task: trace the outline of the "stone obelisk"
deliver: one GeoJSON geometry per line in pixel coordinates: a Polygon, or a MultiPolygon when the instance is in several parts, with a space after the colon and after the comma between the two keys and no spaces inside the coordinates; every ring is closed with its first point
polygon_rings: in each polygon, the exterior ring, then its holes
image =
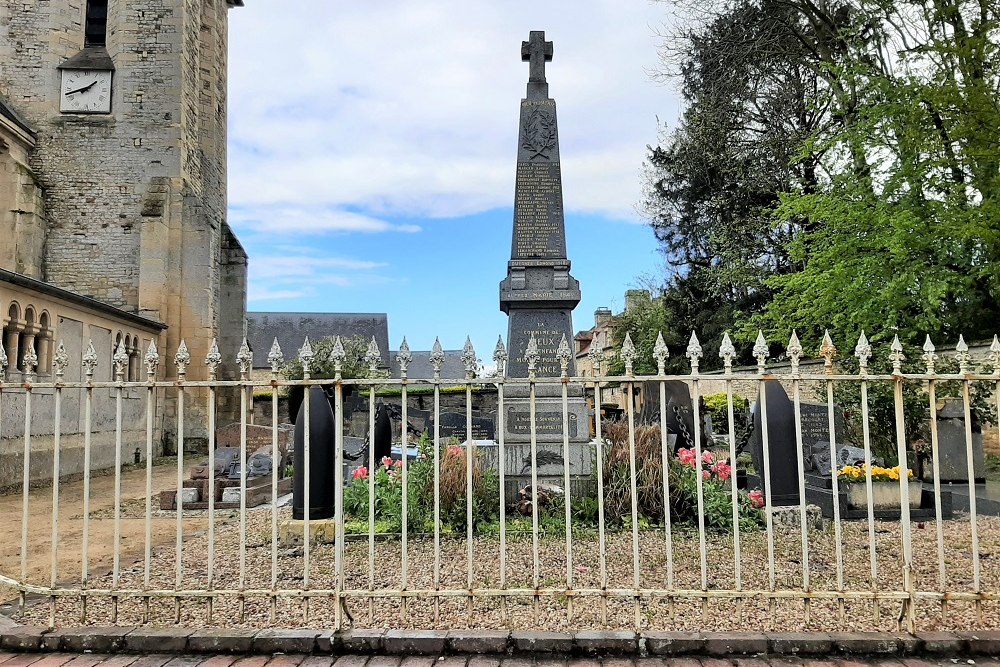
{"type": "MultiPolygon", "coordinates": [[[[511,255],[506,278],[500,285],[500,309],[509,316],[507,376],[515,378],[528,378],[527,346],[533,335],[540,355],[535,368],[537,378],[558,378],[562,374],[557,351],[563,336],[573,351],[572,311],[582,298],[578,281],[570,275],[570,262],[567,255],[555,100],[549,98],[544,64],[552,60],[553,44],[544,40],[544,31],[531,31],[529,41],[522,43],[522,60],[531,63],[526,96],[521,102],[511,255]]],[[[569,465],[571,475],[578,480],[591,476],[588,414],[581,385],[569,385],[569,416],[570,454],[568,462],[563,455],[563,420],[560,384],[537,384],[535,421],[539,477],[562,485],[564,465],[569,465]]],[[[527,386],[521,385],[506,388],[504,421],[508,473],[530,478],[530,419],[527,386]]],[[[575,362],[571,357],[568,373],[575,376],[575,362]]]]}

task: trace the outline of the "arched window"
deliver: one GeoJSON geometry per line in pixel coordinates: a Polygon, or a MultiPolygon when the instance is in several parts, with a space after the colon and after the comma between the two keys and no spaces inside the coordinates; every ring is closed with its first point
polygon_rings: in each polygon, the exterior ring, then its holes
{"type": "Polygon", "coordinates": [[[13,371],[18,369],[19,341],[19,333],[21,329],[20,316],[20,308],[17,302],[12,302],[8,308],[7,319],[3,326],[2,335],[2,340],[8,360],[8,369],[13,371]]]}
{"type": "Polygon", "coordinates": [[[33,307],[29,305],[25,309],[23,329],[19,334],[17,364],[17,368],[23,372],[26,370],[24,363],[24,357],[30,348],[37,360],[36,325],[36,315],[33,307]]]}
{"type": "Polygon", "coordinates": [[[38,372],[46,374],[51,373],[51,360],[53,332],[50,326],[50,317],[47,311],[43,311],[39,317],[39,331],[36,337],[36,347],[38,359],[38,372]]]}

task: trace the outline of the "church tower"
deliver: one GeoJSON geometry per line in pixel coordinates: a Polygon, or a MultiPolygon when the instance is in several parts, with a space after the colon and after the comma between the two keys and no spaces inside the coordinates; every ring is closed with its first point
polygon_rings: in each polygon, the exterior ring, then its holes
{"type": "Polygon", "coordinates": [[[193,358],[189,379],[200,379],[204,374],[203,360],[215,336],[230,370],[244,331],[247,256],[226,221],[227,15],[229,8],[243,5],[243,0],[0,0],[0,116],[4,108],[25,127],[26,160],[15,189],[33,206],[0,204],[0,238],[18,240],[0,248],[0,267],[168,325],[158,343],[171,362],[162,365],[170,378],[175,372],[172,356],[183,338],[193,358]],[[38,196],[23,196],[32,188],[38,196]]]}

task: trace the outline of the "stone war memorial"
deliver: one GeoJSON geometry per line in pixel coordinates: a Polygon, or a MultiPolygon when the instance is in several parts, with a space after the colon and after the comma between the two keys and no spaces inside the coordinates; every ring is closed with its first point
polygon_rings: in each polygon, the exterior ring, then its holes
{"type": "MultiPolygon", "coordinates": [[[[892,332],[790,335],[787,342],[720,330],[710,346],[694,331],[623,330],[603,307],[589,332],[574,330],[573,314],[590,282],[579,253],[575,270],[566,246],[575,226],[564,199],[557,109],[545,71],[557,51],[540,29],[512,43],[500,63],[528,74],[508,161],[515,163],[510,252],[482,270],[499,280],[499,309],[507,318],[489,366],[480,362],[470,336],[462,350],[411,350],[405,337],[391,350],[386,313],[246,313],[246,256],[225,219],[226,15],[242,0],[166,1],[154,13],[147,3],[50,0],[0,5],[0,30],[32,45],[30,54],[0,41],[0,56],[17,55],[14,71],[0,58],[0,194],[17,193],[16,209],[0,211],[0,311],[0,512],[0,667],[193,667],[212,654],[211,667],[516,667],[549,661],[578,667],[632,665],[800,664],[812,658],[913,667],[921,656],[968,664],[1000,653],[1000,489],[987,441],[1000,422],[1000,338],[938,350],[892,332]],[[69,185],[46,192],[47,184],[78,167],[52,150],[71,135],[103,143],[91,168],[116,225],[102,226],[90,200],[74,216],[69,185]],[[91,234],[115,249],[95,275],[81,275],[73,291],[73,237],[91,234]],[[149,83],[145,58],[164,78],[143,103],[72,98],[149,83]],[[144,146],[124,135],[139,121],[153,125],[152,166],[117,157],[120,149],[144,146]],[[36,50],[60,93],[27,88],[36,50]],[[122,164],[142,185],[114,187],[100,166],[122,178],[122,164]],[[58,59],[40,36],[58,36],[58,59]]],[[[664,302],[633,298],[623,316],[664,302]]]]}
{"type": "MultiPolygon", "coordinates": [[[[553,59],[553,44],[545,41],[544,32],[534,30],[522,47],[522,59],[529,63],[530,74],[525,98],[521,100],[511,252],[506,278],[500,284],[500,309],[509,316],[507,375],[513,378],[561,378],[564,366],[560,362],[560,345],[564,346],[567,374],[575,375],[575,365],[568,346],[573,339],[572,311],[581,299],[579,282],[570,275],[571,264],[567,256],[556,103],[550,98],[544,63],[553,59]]],[[[564,460],[561,388],[559,384],[538,384],[535,388],[534,424],[537,447],[538,474],[542,480],[562,483],[564,465],[575,480],[589,479],[592,465],[587,411],[581,384],[570,384],[568,416],[569,460],[564,460]]],[[[531,470],[531,412],[526,384],[505,387],[504,429],[507,446],[507,469],[516,474],[511,483],[524,486],[524,470],[531,470]]]]}

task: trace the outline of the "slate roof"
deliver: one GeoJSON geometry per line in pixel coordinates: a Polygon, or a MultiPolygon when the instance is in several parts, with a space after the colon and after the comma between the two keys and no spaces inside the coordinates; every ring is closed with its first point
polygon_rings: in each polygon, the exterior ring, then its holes
{"type": "MultiPolygon", "coordinates": [[[[411,351],[413,358],[408,368],[408,377],[414,379],[432,379],[434,375],[434,369],[430,359],[431,351],[411,351]]],[[[445,359],[442,365],[441,378],[446,379],[458,379],[465,378],[465,366],[461,357],[463,350],[444,350],[445,359]]],[[[398,351],[394,349],[390,355],[390,370],[393,377],[398,378],[400,374],[399,364],[396,358],[398,351]]]]}
{"type": "Polygon", "coordinates": [[[33,138],[37,136],[36,132],[29,124],[14,108],[3,96],[0,96],[0,115],[6,118],[15,125],[28,134],[33,138]]]}
{"type": "Polygon", "coordinates": [[[306,336],[313,342],[335,335],[343,337],[361,336],[368,340],[374,335],[382,356],[383,366],[389,367],[389,351],[387,313],[293,313],[271,312],[247,312],[247,339],[254,353],[254,368],[269,368],[266,358],[274,339],[278,339],[279,344],[286,359],[292,358],[301,347],[306,336]]]}

